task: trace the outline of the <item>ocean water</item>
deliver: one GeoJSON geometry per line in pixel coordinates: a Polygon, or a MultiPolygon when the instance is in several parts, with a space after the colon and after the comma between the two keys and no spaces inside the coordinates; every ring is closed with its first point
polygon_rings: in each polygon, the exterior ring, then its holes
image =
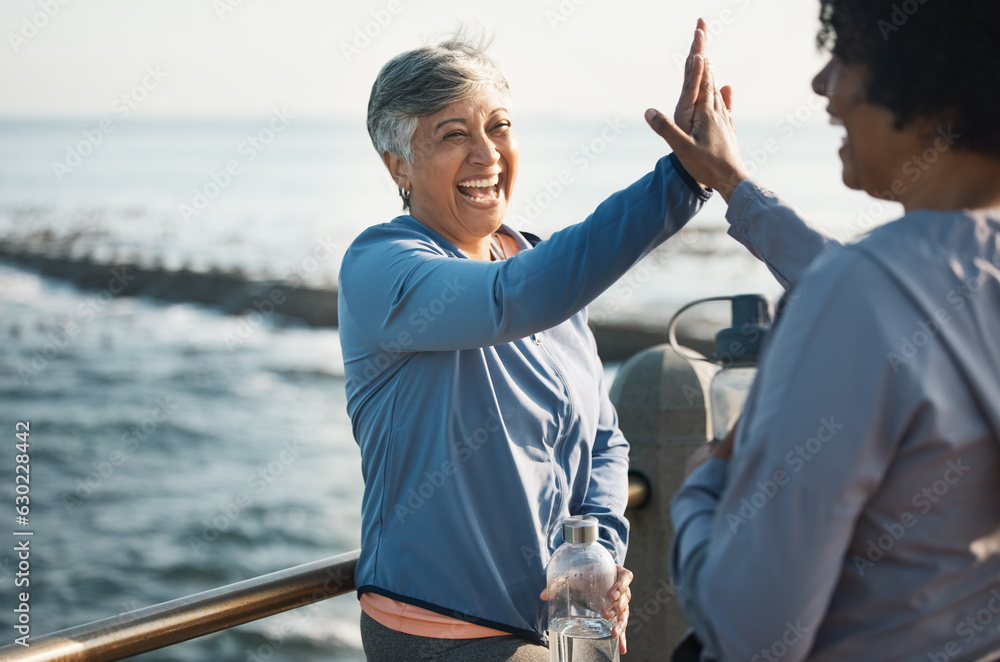
{"type": "MultiPolygon", "coordinates": [[[[308,329],[275,315],[245,333],[247,319],[223,315],[209,307],[124,297],[79,288],[0,261],[0,432],[10,444],[0,456],[2,499],[14,506],[15,422],[30,421],[31,506],[31,635],[35,636],[355,549],[359,544],[361,493],[360,459],[345,410],[343,368],[336,329],[308,329]]],[[[45,252],[207,270],[239,270],[253,278],[296,277],[318,285],[335,283],[342,251],[363,228],[399,214],[398,198],[359,121],[282,120],[276,116],[237,120],[128,120],[96,140],[101,118],[0,121],[0,240],[45,252]]],[[[643,175],[667,149],[638,117],[567,122],[535,117],[516,126],[521,147],[520,175],[507,222],[543,236],[583,218],[609,193],[643,175]]],[[[662,324],[680,304],[705,295],[779,291],[767,271],[725,234],[724,206],[715,199],[685,231],[656,251],[592,306],[592,316],[662,324]]],[[[838,186],[837,134],[814,116],[790,133],[778,121],[740,128],[742,143],[760,178],[831,230],[849,235],[865,213],[879,223],[895,215],[838,186]]],[[[357,600],[346,596],[143,656],[144,660],[361,660],[357,600]]],[[[16,539],[7,534],[0,562],[0,629],[12,634],[16,539]]]]}
{"type": "MultiPolygon", "coordinates": [[[[62,348],[58,324],[91,295],[19,270],[0,267],[2,362],[0,366],[0,397],[9,452],[2,459],[4,500],[13,505],[14,421],[30,422],[31,511],[29,526],[15,528],[32,531],[30,583],[32,634],[39,635],[355,549],[359,544],[360,462],[346,415],[337,331],[261,328],[232,350],[224,342],[238,320],[198,306],[162,304],[127,298],[113,299],[92,320],[78,319],[80,331],[62,348]]],[[[279,660],[361,659],[356,599],[345,597],[144,656],[150,660],[243,660],[260,647],[281,645],[279,660]]],[[[10,543],[3,559],[4,596],[9,602],[16,563],[10,543]]],[[[4,632],[10,632],[12,606],[3,610],[4,632]]]]}

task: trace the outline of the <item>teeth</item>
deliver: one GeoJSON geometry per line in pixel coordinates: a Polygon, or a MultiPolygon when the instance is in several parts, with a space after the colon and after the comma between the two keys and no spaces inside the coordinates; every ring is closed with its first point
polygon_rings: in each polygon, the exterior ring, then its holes
{"type": "Polygon", "coordinates": [[[473,180],[459,184],[460,186],[467,187],[491,187],[496,185],[499,181],[499,175],[495,175],[488,179],[473,180]]]}

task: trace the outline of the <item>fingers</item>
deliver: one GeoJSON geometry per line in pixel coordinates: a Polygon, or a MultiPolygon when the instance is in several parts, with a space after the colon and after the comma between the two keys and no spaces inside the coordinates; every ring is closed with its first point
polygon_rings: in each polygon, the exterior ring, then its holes
{"type": "Polygon", "coordinates": [[[706,35],[706,22],[699,18],[685,64],[684,73],[684,79],[680,95],[675,109],[674,120],[683,131],[690,132],[692,128],[692,121],[698,99],[705,59],[706,35]]]}
{"type": "Polygon", "coordinates": [[[613,619],[623,613],[627,613],[629,604],[631,597],[631,590],[625,585],[617,582],[611,593],[611,597],[613,601],[605,611],[604,616],[609,619],[613,619]]]}
{"type": "Polygon", "coordinates": [[[727,110],[732,113],[734,100],[734,92],[732,87],[728,85],[722,87],[719,91],[727,110]]]}
{"type": "Polygon", "coordinates": [[[699,96],[704,95],[704,98],[709,105],[713,104],[716,92],[715,87],[713,68],[711,62],[706,59],[703,66],[703,73],[700,84],[699,96]]]}
{"type": "Polygon", "coordinates": [[[705,50],[707,25],[703,18],[699,18],[696,27],[685,65],[686,70],[690,69],[693,59],[697,55],[703,55],[705,50]]]}
{"type": "Polygon", "coordinates": [[[724,96],[721,90],[716,87],[714,68],[710,61],[706,61],[705,70],[703,76],[701,89],[699,95],[703,95],[707,106],[713,109],[718,114],[722,116],[726,115],[728,108],[725,103],[724,96]]]}
{"type": "MultiPolygon", "coordinates": [[[[616,582],[611,591],[611,597],[613,601],[604,614],[605,618],[615,623],[612,629],[612,636],[618,637],[620,641],[624,637],[629,615],[629,602],[631,598],[631,593],[629,586],[634,576],[632,572],[621,566],[617,566],[616,582]]],[[[625,653],[624,648],[620,652],[625,653]]],[[[620,647],[624,644],[620,643],[620,647]]]]}
{"type": "Polygon", "coordinates": [[[702,84],[705,60],[704,56],[700,54],[695,54],[688,57],[681,94],[678,100],[677,107],[678,114],[685,113],[690,116],[699,97],[699,90],[702,84]]]}
{"type": "Polygon", "coordinates": [[[627,653],[627,649],[626,636],[624,632],[623,632],[619,639],[619,653],[623,655],[627,653]]]}
{"type": "Polygon", "coordinates": [[[540,596],[539,596],[542,601],[547,601],[548,597],[548,591],[547,587],[541,591],[540,596]]]}
{"type": "Polygon", "coordinates": [[[689,54],[689,58],[695,54],[703,54],[706,42],[707,24],[703,18],[699,18],[697,22],[691,48],[689,54]]]}
{"type": "Polygon", "coordinates": [[[692,41],[688,56],[685,63],[686,69],[690,68],[695,58],[698,56],[704,57],[706,41],[706,25],[703,19],[699,19],[692,41]]]}
{"type": "Polygon", "coordinates": [[[668,118],[658,111],[651,108],[646,111],[645,115],[645,119],[652,129],[666,141],[675,152],[679,152],[694,144],[690,137],[668,118]]]}
{"type": "Polygon", "coordinates": [[[721,115],[725,115],[732,109],[733,93],[731,86],[725,86],[721,89],[717,88],[715,80],[715,71],[711,61],[706,59],[699,92],[699,100],[704,99],[705,104],[721,115]]]}
{"type": "Polygon", "coordinates": [[[617,572],[616,583],[620,585],[621,589],[626,589],[630,584],[634,576],[633,572],[622,566],[617,566],[617,572]]]}

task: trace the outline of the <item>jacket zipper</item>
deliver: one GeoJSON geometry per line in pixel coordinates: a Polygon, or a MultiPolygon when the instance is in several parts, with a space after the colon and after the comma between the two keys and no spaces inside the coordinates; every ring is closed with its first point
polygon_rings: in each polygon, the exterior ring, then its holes
{"type": "MultiPolygon", "coordinates": [[[[568,479],[561,463],[561,451],[567,433],[563,430],[553,444],[552,451],[555,479],[558,490],[558,508],[554,509],[556,513],[560,513],[569,496],[564,496],[568,490],[568,479]]],[[[530,336],[535,345],[541,348],[554,372],[562,383],[568,405],[566,415],[567,419],[571,418],[575,412],[575,406],[572,393],[569,384],[554,355],[543,345],[540,332],[530,336]]],[[[551,523],[550,528],[558,529],[557,521],[551,523]]]]}

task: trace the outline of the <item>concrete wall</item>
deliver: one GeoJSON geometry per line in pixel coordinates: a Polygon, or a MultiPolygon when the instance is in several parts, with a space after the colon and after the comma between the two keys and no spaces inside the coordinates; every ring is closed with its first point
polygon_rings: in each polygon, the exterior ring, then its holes
{"type": "Polygon", "coordinates": [[[631,525],[629,548],[626,565],[634,574],[628,631],[628,662],[658,661],[668,659],[670,651],[688,627],[676,600],[668,572],[668,553],[673,531],[670,515],[670,499],[682,482],[687,459],[697,446],[707,442],[711,424],[707,408],[709,383],[717,368],[708,362],[687,362],[666,343],[644,350],[625,363],[618,373],[610,392],[618,412],[620,427],[630,443],[630,471],[642,474],[650,483],[650,497],[646,505],[625,511],[631,525]]]}

